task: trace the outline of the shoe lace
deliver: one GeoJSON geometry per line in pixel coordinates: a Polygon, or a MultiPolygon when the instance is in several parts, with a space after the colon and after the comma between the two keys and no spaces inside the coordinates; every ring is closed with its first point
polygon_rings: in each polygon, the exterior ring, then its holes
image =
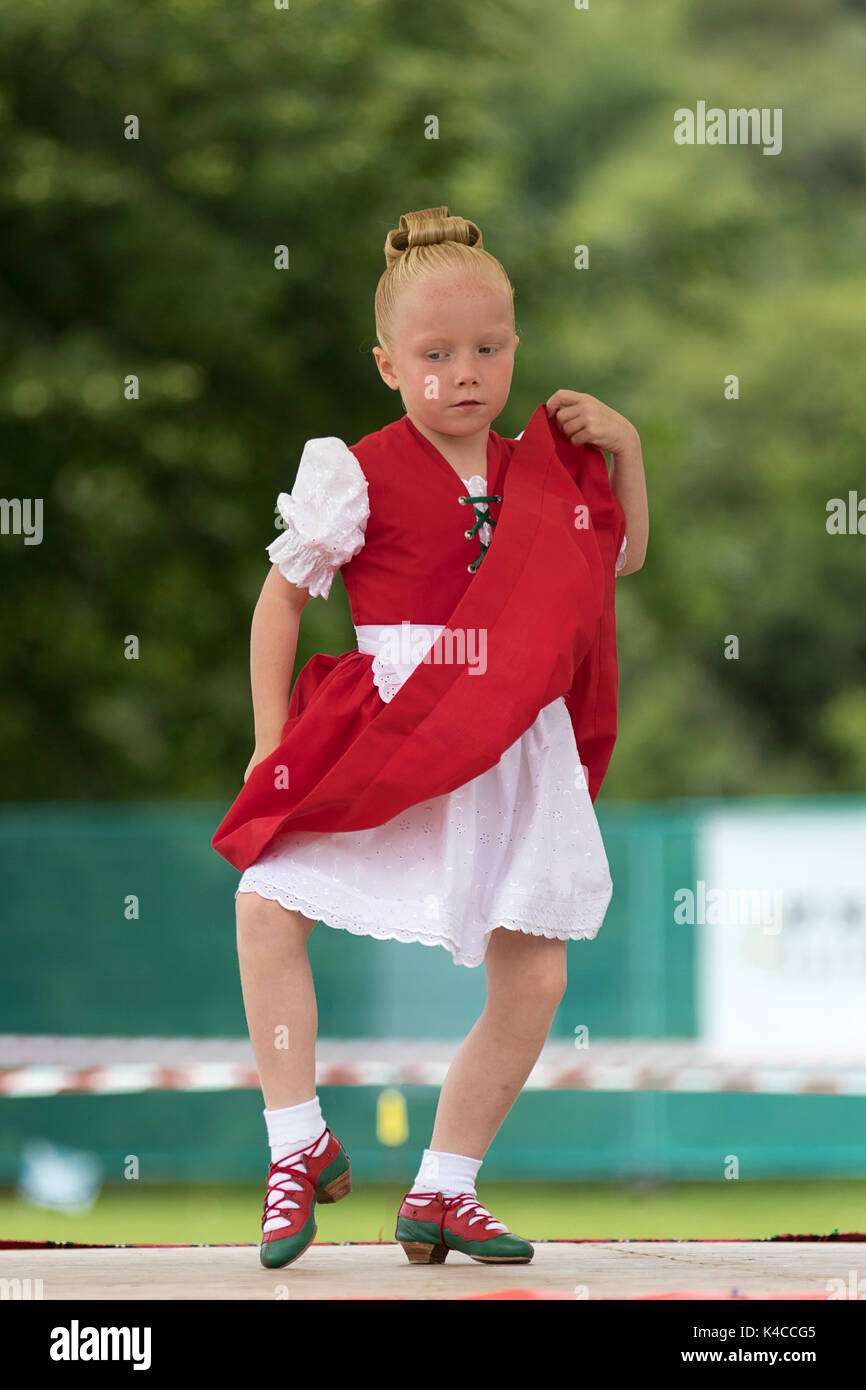
{"type": "Polygon", "coordinates": [[[473,1212],[468,1221],[470,1226],[477,1221],[484,1221],[484,1229],[498,1229],[504,1232],[508,1230],[507,1226],[492,1217],[491,1213],[475,1198],[467,1194],[461,1194],[456,1196],[443,1198],[443,1205],[446,1210],[454,1209],[457,1218],[468,1212],[473,1212]]]}
{"type": "Polygon", "coordinates": [[[307,1170],[305,1157],[320,1154],[328,1143],[328,1132],[326,1128],[322,1135],[310,1144],[273,1162],[270,1167],[262,1225],[263,1232],[287,1224],[288,1216],[280,1213],[289,1208],[299,1208],[300,1204],[288,1195],[289,1191],[303,1192],[305,1186],[316,1188],[307,1170]]]}

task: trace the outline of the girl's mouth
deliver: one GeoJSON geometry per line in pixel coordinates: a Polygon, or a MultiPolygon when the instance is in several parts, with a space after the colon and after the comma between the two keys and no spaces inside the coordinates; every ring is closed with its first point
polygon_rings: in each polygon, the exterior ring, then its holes
{"type": "Polygon", "coordinates": [[[457,402],[452,408],[467,410],[478,408],[483,403],[473,400],[457,402]]]}

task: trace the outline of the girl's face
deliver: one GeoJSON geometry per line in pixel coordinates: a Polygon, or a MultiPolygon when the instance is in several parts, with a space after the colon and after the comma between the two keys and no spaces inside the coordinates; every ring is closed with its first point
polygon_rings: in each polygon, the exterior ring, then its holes
{"type": "Polygon", "coordinates": [[[379,347],[373,349],[382,379],[393,389],[399,389],[409,418],[440,434],[465,437],[486,429],[505,407],[510,387],[518,338],[514,331],[509,292],[489,280],[469,275],[448,273],[425,280],[404,290],[396,303],[390,352],[379,347]]]}

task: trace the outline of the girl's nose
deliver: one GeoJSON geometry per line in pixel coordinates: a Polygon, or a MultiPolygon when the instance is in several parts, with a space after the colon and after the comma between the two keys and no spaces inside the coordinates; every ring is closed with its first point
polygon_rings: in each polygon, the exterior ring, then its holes
{"type": "Polygon", "coordinates": [[[462,385],[478,381],[477,367],[474,361],[467,363],[458,363],[455,378],[457,384],[462,385]]]}

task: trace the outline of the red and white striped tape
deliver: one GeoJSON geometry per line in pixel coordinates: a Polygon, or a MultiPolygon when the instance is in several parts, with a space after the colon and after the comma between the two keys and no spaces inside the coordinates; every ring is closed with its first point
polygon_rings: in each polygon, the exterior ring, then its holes
{"type": "MultiPolygon", "coordinates": [[[[843,1062],[835,1059],[784,1055],[758,1058],[721,1056],[706,1045],[689,1039],[632,1038],[599,1041],[577,1049],[569,1041],[548,1041],[525,1086],[531,1090],[577,1089],[598,1091],[749,1092],[764,1094],[805,1094],[866,1095],[866,1058],[843,1062]]],[[[63,1094],[130,1094],[147,1091],[219,1091],[260,1088],[250,1042],[241,1039],[97,1038],[32,1035],[0,1035],[0,1097],[32,1097],[63,1094]]],[[[460,1040],[319,1039],[317,1046],[317,1086],[441,1086],[460,1040]]]]}

